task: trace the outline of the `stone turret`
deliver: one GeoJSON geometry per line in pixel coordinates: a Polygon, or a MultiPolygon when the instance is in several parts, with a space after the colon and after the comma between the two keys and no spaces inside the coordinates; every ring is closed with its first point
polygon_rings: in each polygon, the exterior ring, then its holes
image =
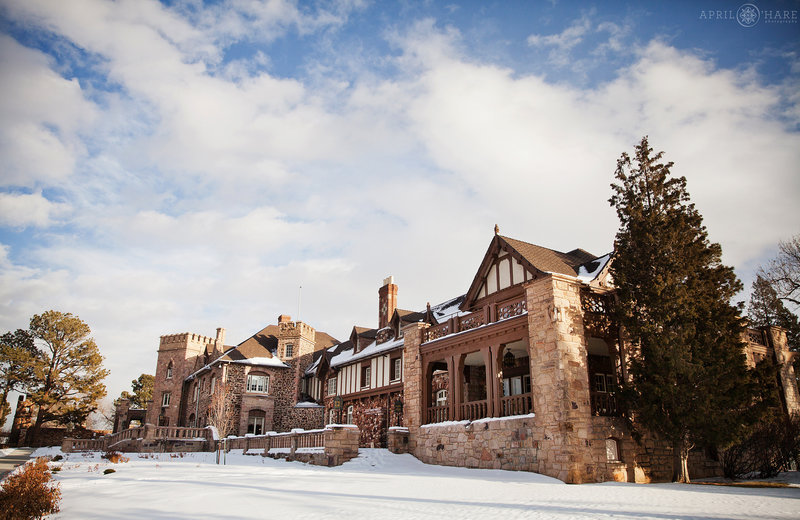
{"type": "Polygon", "coordinates": [[[147,423],[174,426],[180,426],[180,417],[181,399],[184,380],[195,370],[198,358],[210,352],[224,349],[224,329],[219,328],[215,338],[193,333],[184,333],[161,336],[159,346],[153,393],[153,404],[148,407],[146,419],[147,423]]]}

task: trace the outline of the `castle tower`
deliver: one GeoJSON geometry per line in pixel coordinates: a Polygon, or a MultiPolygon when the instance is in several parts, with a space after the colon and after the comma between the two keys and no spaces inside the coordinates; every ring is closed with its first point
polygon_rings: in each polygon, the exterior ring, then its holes
{"type": "Polygon", "coordinates": [[[185,399],[183,395],[183,382],[195,369],[197,358],[204,355],[206,351],[213,351],[224,342],[224,329],[218,329],[216,339],[192,333],[185,333],[161,336],[160,340],[154,384],[152,405],[148,407],[146,418],[147,423],[158,425],[180,426],[180,415],[182,403],[185,399]]]}
{"type": "Polygon", "coordinates": [[[285,362],[304,355],[313,353],[315,345],[315,329],[307,324],[300,321],[292,322],[290,316],[286,315],[281,315],[278,319],[279,332],[278,343],[278,357],[285,362]]]}

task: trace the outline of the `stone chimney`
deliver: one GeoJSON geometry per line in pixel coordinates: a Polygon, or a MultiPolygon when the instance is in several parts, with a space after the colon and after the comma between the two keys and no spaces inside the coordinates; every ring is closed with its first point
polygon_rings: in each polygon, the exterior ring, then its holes
{"type": "Polygon", "coordinates": [[[379,316],[378,329],[383,328],[387,326],[392,315],[397,306],[397,302],[398,286],[394,284],[393,276],[390,276],[383,280],[383,286],[378,290],[379,300],[378,304],[379,308],[379,316]]]}
{"type": "Polygon", "coordinates": [[[291,318],[289,315],[285,315],[281,314],[283,315],[279,315],[278,320],[278,324],[287,323],[291,322],[291,318]]]}
{"type": "Polygon", "coordinates": [[[216,329],[215,347],[215,351],[216,351],[220,354],[224,353],[225,349],[225,329],[220,327],[216,329]]]}

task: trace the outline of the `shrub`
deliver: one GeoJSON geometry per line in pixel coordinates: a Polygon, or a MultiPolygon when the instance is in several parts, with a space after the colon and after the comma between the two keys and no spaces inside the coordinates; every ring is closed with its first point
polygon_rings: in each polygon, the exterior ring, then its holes
{"type": "Polygon", "coordinates": [[[26,464],[20,471],[11,475],[6,478],[0,491],[0,520],[20,520],[37,519],[49,514],[58,512],[61,497],[60,484],[51,482],[52,478],[46,458],[37,458],[35,462],[26,464]]]}
{"type": "Polygon", "coordinates": [[[114,451],[110,451],[101,456],[101,457],[108,460],[113,463],[124,463],[129,461],[129,458],[125,457],[119,452],[114,451]]]}
{"type": "Polygon", "coordinates": [[[55,462],[60,461],[63,459],[62,455],[54,455],[56,456],[52,457],[51,461],[55,462]]]}
{"type": "Polygon", "coordinates": [[[115,473],[115,470],[113,468],[109,468],[105,470],[104,470],[103,474],[108,474],[115,473]]]}
{"type": "Polygon", "coordinates": [[[734,445],[725,450],[722,457],[723,471],[726,477],[736,479],[748,476],[754,476],[762,478],[768,478],[776,476],[779,472],[787,470],[800,455],[800,416],[795,415],[790,418],[783,416],[777,417],[759,424],[743,442],[734,445]]]}

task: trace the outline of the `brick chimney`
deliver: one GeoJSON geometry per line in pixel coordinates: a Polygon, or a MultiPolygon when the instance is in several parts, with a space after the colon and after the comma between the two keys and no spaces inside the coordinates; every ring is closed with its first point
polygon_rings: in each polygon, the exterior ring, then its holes
{"type": "Polygon", "coordinates": [[[285,315],[281,314],[283,315],[279,315],[278,320],[278,324],[287,323],[291,322],[291,318],[289,315],[285,315]]]}
{"type": "Polygon", "coordinates": [[[394,311],[397,307],[397,302],[398,286],[394,284],[393,276],[390,276],[383,280],[383,286],[378,290],[379,299],[378,304],[379,316],[378,329],[386,327],[394,311]]]}

